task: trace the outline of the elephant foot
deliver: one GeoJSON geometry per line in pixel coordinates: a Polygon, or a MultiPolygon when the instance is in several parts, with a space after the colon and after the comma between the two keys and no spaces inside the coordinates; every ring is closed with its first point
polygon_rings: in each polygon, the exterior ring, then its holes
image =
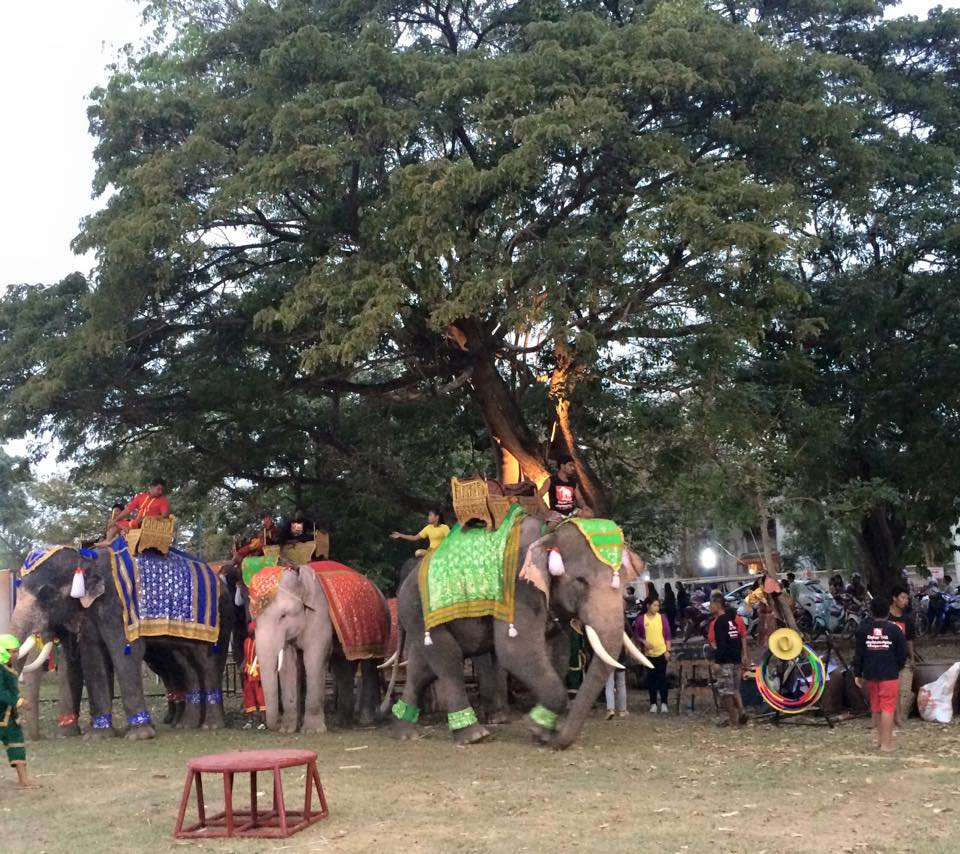
{"type": "Polygon", "coordinates": [[[225,725],[225,721],[222,708],[218,706],[209,706],[202,727],[205,730],[218,730],[223,729],[225,725]]]}
{"type": "Polygon", "coordinates": [[[524,719],[524,725],[531,734],[536,742],[543,745],[552,745],[556,736],[556,732],[540,725],[527,716],[524,719]]]}
{"type": "Polygon", "coordinates": [[[413,740],[421,738],[422,734],[416,724],[414,723],[393,718],[390,734],[394,738],[400,740],[413,740]]]}
{"type": "Polygon", "coordinates": [[[478,723],[453,731],[453,738],[456,745],[463,746],[470,744],[478,743],[491,738],[492,734],[482,725],[478,723]]]}
{"type": "Polygon", "coordinates": [[[152,725],[146,724],[142,725],[129,727],[126,733],[125,738],[132,741],[141,740],[148,740],[156,737],[156,731],[152,725]]]}
{"type": "Polygon", "coordinates": [[[323,734],[327,732],[327,728],[323,716],[317,715],[305,715],[301,729],[304,734],[323,734]]]}
{"type": "Polygon", "coordinates": [[[484,722],[491,725],[501,725],[510,723],[510,717],[508,712],[504,711],[494,711],[486,714],[484,722]]]}
{"type": "Polygon", "coordinates": [[[81,731],[78,724],[74,723],[58,727],[56,734],[56,738],[62,738],[77,737],[81,735],[81,731]]]}
{"type": "Polygon", "coordinates": [[[98,741],[116,737],[116,733],[111,726],[106,728],[90,729],[84,736],[84,740],[98,741]]]}
{"type": "Polygon", "coordinates": [[[296,722],[291,723],[291,722],[284,721],[279,725],[278,730],[281,734],[295,734],[298,729],[296,722]]]}

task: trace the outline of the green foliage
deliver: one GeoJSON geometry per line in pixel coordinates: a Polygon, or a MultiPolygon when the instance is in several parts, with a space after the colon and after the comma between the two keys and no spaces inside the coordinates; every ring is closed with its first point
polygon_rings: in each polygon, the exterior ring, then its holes
{"type": "Polygon", "coordinates": [[[929,483],[954,440],[954,305],[957,15],[936,12],[929,21],[882,21],[883,3],[860,0],[809,3],[567,2],[459,4],[153,0],[145,5],[157,36],[95,91],[90,116],[104,208],[85,222],[76,248],[97,252],[96,281],[73,276],[50,288],[17,287],[0,300],[0,386],[3,436],[47,435],[91,477],[118,471],[167,472],[184,507],[205,509],[204,529],[238,528],[261,504],[307,504],[333,531],[336,555],[383,568],[400,556],[382,538],[445,495],[448,475],[480,466],[501,433],[520,451],[542,460],[554,419],[545,391],[560,345],[575,354],[568,384],[578,441],[636,542],[655,549],[696,518],[752,527],[759,506],[808,498],[826,503],[859,537],[879,512],[896,535],[888,564],[915,540],[940,535],[956,508],[947,477],[929,483]]]}

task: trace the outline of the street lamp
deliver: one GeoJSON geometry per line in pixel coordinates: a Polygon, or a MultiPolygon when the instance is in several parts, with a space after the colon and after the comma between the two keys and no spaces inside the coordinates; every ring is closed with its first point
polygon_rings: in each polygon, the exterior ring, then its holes
{"type": "Polygon", "coordinates": [[[699,555],[699,563],[702,568],[709,571],[715,569],[718,564],[718,555],[715,549],[709,546],[702,549],[699,555]]]}

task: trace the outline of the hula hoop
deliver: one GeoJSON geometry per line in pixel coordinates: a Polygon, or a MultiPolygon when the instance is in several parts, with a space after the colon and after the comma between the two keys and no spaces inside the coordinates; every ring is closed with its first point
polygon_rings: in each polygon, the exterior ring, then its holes
{"type": "Polygon", "coordinates": [[[774,657],[769,650],[765,651],[758,662],[755,673],[755,679],[758,690],[763,700],[775,710],[785,714],[799,714],[806,711],[819,700],[825,688],[826,672],[823,662],[809,644],[803,643],[803,654],[811,668],[810,681],[807,691],[798,699],[790,699],[778,693],[771,688],[767,680],[768,665],[774,657]]]}

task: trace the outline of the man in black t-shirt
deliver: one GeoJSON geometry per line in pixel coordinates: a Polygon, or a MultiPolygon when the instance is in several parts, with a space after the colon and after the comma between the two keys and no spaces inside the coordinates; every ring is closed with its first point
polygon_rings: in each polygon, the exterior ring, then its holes
{"type": "Polygon", "coordinates": [[[743,667],[746,661],[746,640],[747,632],[744,620],[732,609],[728,609],[723,593],[716,590],[710,594],[710,611],[714,615],[708,627],[708,641],[715,651],[712,667],[719,695],[729,717],[729,726],[736,727],[745,723],[746,719],[740,691],[743,667]]]}
{"type": "Polygon", "coordinates": [[[893,728],[899,688],[899,674],[907,659],[907,650],[904,635],[896,624],[887,619],[889,612],[889,602],[878,596],[871,601],[871,611],[873,618],[862,623],[857,633],[854,660],[854,673],[857,686],[868,690],[873,721],[881,752],[893,751],[893,728]]]}
{"type": "Polygon", "coordinates": [[[913,701],[912,685],[913,681],[914,641],[916,636],[916,622],[910,603],[910,594],[906,587],[897,584],[892,590],[892,596],[887,619],[899,627],[906,641],[907,651],[907,664],[900,670],[897,708],[895,716],[895,725],[902,726],[909,714],[913,701]]]}
{"type": "Polygon", "coordinates": [[[558,460],[557,474],[550,477],[542,483],[537,493],[539,498],[547,497],[550,510],[548,521],[557,522],[574,515],[589,515],[584,513],[586,506],[578,484],[575,464],[571,458],[566,456],[560,456],[558,460]]]}

